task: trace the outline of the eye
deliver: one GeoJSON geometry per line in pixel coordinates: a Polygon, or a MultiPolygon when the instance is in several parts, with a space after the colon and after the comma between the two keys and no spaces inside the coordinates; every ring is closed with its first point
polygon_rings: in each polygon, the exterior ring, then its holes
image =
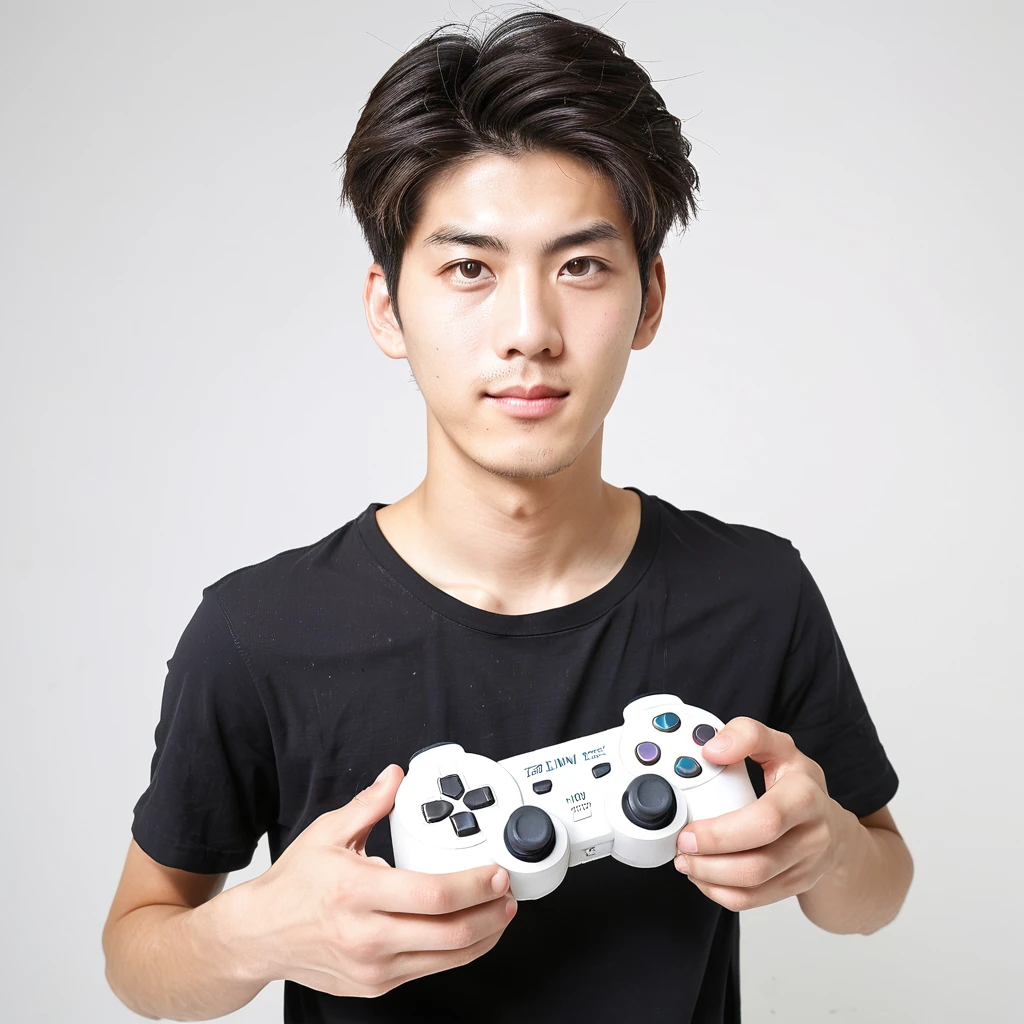
{"type": "Polygon", "coordinates": [[[455,280],[478,281],[482,279],[480,271],[485,268],[481,262],[470,260],[462,260],[446,269],[445,273],[452,276],[455,280]],[[456,276],[453,272],[458,269],[462,272],[456,276]]]}
{"type": "Polygon", "coordinates": [[[588,257],[579,257],[571,260],[564,266],[567,268],[579,267],[582,263],[584,271],[590,267],[596,268],[594,273],[574,273],[570,268],[568,276],[573,277],[582,278],[595,277],[607,269],[605,265],[596,259],[588,257]]]}

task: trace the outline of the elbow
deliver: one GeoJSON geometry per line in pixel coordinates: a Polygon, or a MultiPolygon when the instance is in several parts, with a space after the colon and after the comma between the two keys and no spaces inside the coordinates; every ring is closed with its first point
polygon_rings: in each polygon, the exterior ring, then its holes
{"type": "Polygon", "coordinates": [[[116,921],[107,923],[102,931],[101,943],[105,967],[105,979],[110,990],[123,1005],[137,1015],[152,1020],[159,1020],[164,1018],[147,1013],[134,1004],[126,990],[119,982],[118,959],[118,948],[116,940],[116,921]]]}
{"type": "Polygon", "coordinates": [[[890,924],[897,918],[905,902],[913,880],[914,872],[914,863],[913,858],[905,843],[901,842],[899,846],[903,854],[901,861],[901,870],[898,876],[898,881],[894,889],[894,895],[890,903],[890,912],[885,920],[871,928],[862,930],[861,934],[868,935],[874,934],[890,924]]]}

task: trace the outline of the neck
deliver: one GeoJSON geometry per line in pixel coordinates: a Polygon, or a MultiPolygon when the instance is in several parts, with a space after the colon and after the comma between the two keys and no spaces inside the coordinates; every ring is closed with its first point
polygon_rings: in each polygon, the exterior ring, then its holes
{"type": "Polygon", "coordinates": [[[434,585],[469,604],[510,615],[556,607],[578,600],[607,583],[620,569],[633,546],[639,525],[639,497],[605,482],[600,475],[603,425],[571,465],[548,477],[505,477],[485,470],[450,443],[428,444],[428,468],[424,480],[408,496],[378,512],[377,520],[388,541],[411,566],[434,585]]]}

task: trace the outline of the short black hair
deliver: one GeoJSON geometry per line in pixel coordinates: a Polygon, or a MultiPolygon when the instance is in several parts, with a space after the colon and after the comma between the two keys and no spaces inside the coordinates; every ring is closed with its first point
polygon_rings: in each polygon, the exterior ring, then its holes
{"type": "Polygon", "coordinates": [[[533,10],[506,17],[479,38],[467,26],[445,23],[403,54],[372,89],[343,157],[342,203],[350,203],[375,261],[381,265],[398,324],[397,286],[404,250],[428,185],[459,162],[488,152],[513,156],[526,151],[547,150],[568,153],[611,181],[633,230],[640,277],[642,302],[645,306],[651,261],[659,252],[669,229],[678,218],[682,232],[697,212],[698,173],[689,158],[691,145],[643,68],[625,54],[622,43],[594,27],[550,12],[533,10]]]}

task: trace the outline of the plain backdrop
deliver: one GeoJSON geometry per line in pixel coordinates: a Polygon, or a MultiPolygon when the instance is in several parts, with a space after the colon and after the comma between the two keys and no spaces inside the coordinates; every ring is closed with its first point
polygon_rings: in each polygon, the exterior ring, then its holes
{"type": "MultiPolygon", "coordinates": [[[[741,914],[744,1022],[1019,1021],[1022,828],[1016,774],[1021,728],[1021,328],[1021,6],[1010,2],[805,2],[701,4],[632,1],[547,8],[606,28],[648,70],[692,141],[702,185],[698,220],[666,241],[667,307],[655,344],[635,354],[606,427],[604,476],[729,521],[763,527],[793,540],[822,588],[901,786],[890,808],[917,862],[914,883],[898,919],[872,936],[832,936],[807,922],[794,899],[741,914]]],[[[446,19],[485,25],[477,3],[49,2],[3,3],[0,25],[0,144],[2,515],[2,1018],[77,1024],[137,1020],[106,987],[100,934],[129,844],[132,806],[146,787],[166,663],[205,586],[235,568],[323,537],[376,501],[393,501],[415,487],[424,472],[424,411],[406,364],[387,360],[371,342],[359,296],[370,258],[351,213],[338,207],[340,157],[371,87],[401,53],[446,19]]],[[[274,983],[235,1016],[245,1022],[280,1021],[283,983],[274,983]]],[[[250,868],[229,878],[231,886],[270,866],[264,839],[250,868]]],[[[525,7],[485,4],[494,18],[525,7]]]]}

